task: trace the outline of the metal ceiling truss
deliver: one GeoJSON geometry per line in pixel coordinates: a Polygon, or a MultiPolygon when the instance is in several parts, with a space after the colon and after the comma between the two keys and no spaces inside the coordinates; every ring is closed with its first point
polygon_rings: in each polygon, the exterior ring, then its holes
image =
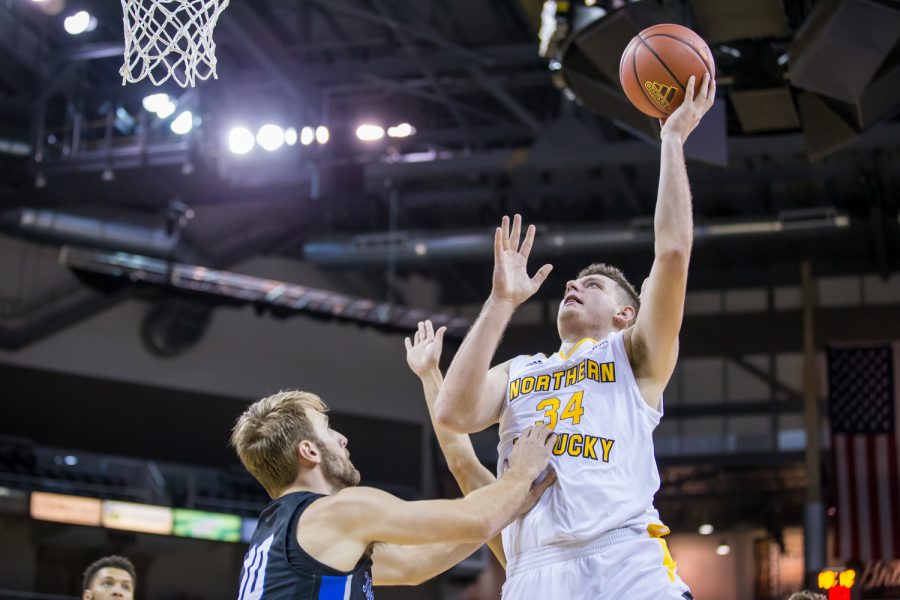
{"type": "Polygon", "coordinates": [[[315,317],[351,322],[390,331],[407,332],[415,329],[418,322],[429,318],[436,326],[447,326],[449,335],[462,337],[471,325],[468,320],[406,307],[299,285],[224,271],[208,269],[202,266],[172,262],[138,255],[65,246],[61,251],[60,260],[62,264],[77,271],[104,275],[123,280],[130,285],[140,284],[163,287],[176,292],[227,305],[251,305],[261,310],[267,309],[280,316],[303,313],[315,317]]]}

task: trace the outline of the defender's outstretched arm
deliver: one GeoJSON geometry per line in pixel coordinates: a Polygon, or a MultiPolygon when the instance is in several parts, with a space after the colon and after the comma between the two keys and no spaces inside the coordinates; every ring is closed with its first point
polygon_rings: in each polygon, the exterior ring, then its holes
{"type": "Polygon", "coordinates": [[[495,230],[494,249],[495,258],[492,291],[479,316],[453,359],[438,397],[435,408],[439,425],[459,433],[470,433],[479,431],[498,421],[507,383],[509,363],[504,363],[491,369],[490,362],[513,313],[518,306],[534,294],[552,270],[551,264],[543,265],[532,278],[527,274],[527,261],[535,236],[535,226],[529,226],[520,247],[521,229],[521,216],[515,215],[510,229],[509,217],[503,217],[502,224],[495,230]]]}

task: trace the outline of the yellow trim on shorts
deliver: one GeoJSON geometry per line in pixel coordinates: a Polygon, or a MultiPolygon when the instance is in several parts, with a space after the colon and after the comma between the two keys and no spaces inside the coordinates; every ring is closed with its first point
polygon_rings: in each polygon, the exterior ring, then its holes
{"type": "Polygon", "coordinates": [[[670,533],[669,527],[661,524],[648,524],[647,531],[650,536],[658,540],[663,551],[663,563],[667,569],[670,582],[674,583],[677,564],[671,555],[666,542],[662,537],[670,533]]]}

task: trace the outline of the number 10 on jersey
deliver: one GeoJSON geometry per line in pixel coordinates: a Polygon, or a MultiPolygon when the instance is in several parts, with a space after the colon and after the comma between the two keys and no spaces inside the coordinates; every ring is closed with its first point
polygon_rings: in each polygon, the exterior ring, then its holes
{"type": "Polygon", "coordinates": [[[536,424],[546,424],[551,430],[555,428],[559,421],[564,420],[571,420],[574,425],[578,425],[584,412],[582,405],[584,391],[576,391],[568,400],[560,414],[560,408],[562,404],[561,400],[556,397],[545,398],[538,403],[536,407],[536,411],[544,411],[544,420],[536,421],[536,424]]]}

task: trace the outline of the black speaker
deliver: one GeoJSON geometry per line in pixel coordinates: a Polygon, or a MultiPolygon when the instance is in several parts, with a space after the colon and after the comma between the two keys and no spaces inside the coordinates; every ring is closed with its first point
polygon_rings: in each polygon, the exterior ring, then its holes
{"type": "Polygon", "coordinates": [[[730,99],[742,128],[745,133],[753,133],[788,130],[794,130],[800,127],[799,117],[795,108],[791,92],[787,87],[781,86],[776,88],[738,91],[734,89],[730,94],[730,99]]]}
{"type": "Polygon", "coordinates": [[[875,76],[856,104],[857,122],[861,128],[868,128],[881,119],[892,114],[900,108],[900,44],[897,45],[892,53],[875,76]]]}
{"type": "Polygon", "coordinates": [[[708,44],[755,38],[784,37],[789,33],[787,21],[781,0],[692,0],[692,5],[699,25],[708,44]]]}
{"type": "MultiPolygon", "coordinates": [[[[622,53],[630,40],[643,29],[652,25],[673,21],[672,17],[654,2],[643,1],[629,4],[585,24],[573,32],[560,51],[561,75],[566,87],[585,107],[598,114],[614,120],[620,126],[646,139],[658,140],[659,125],[655,120],[639,112],[626,98],[619,82],[618,71],[622,53]]],[[[580,25],[588,19],[579,19],[579,12],[575,9],[573,16],[573,24],[580,25]]],[[[598,15],[603,13],[594,11],[582,13],[586,15],[598,15]]]]}
{"type": "Polygon", "coordinates": [[[819,3],[797,34],[791,47],[789,77],[793,86],[847,103],[856,103],[900,38],[900,3],[874,0],[828,0],[819,3]]]}
{"type": "Polygon", "coordinates": [[[798,102],[807,148],[808,157],[812,160],[817,160],[840,149],[846,145],[858,139],[859,133],[843,114],[845,108],[838,105],[833,105],[827,99],[808,92],[799,92],[798,97],[798,102]]]}

